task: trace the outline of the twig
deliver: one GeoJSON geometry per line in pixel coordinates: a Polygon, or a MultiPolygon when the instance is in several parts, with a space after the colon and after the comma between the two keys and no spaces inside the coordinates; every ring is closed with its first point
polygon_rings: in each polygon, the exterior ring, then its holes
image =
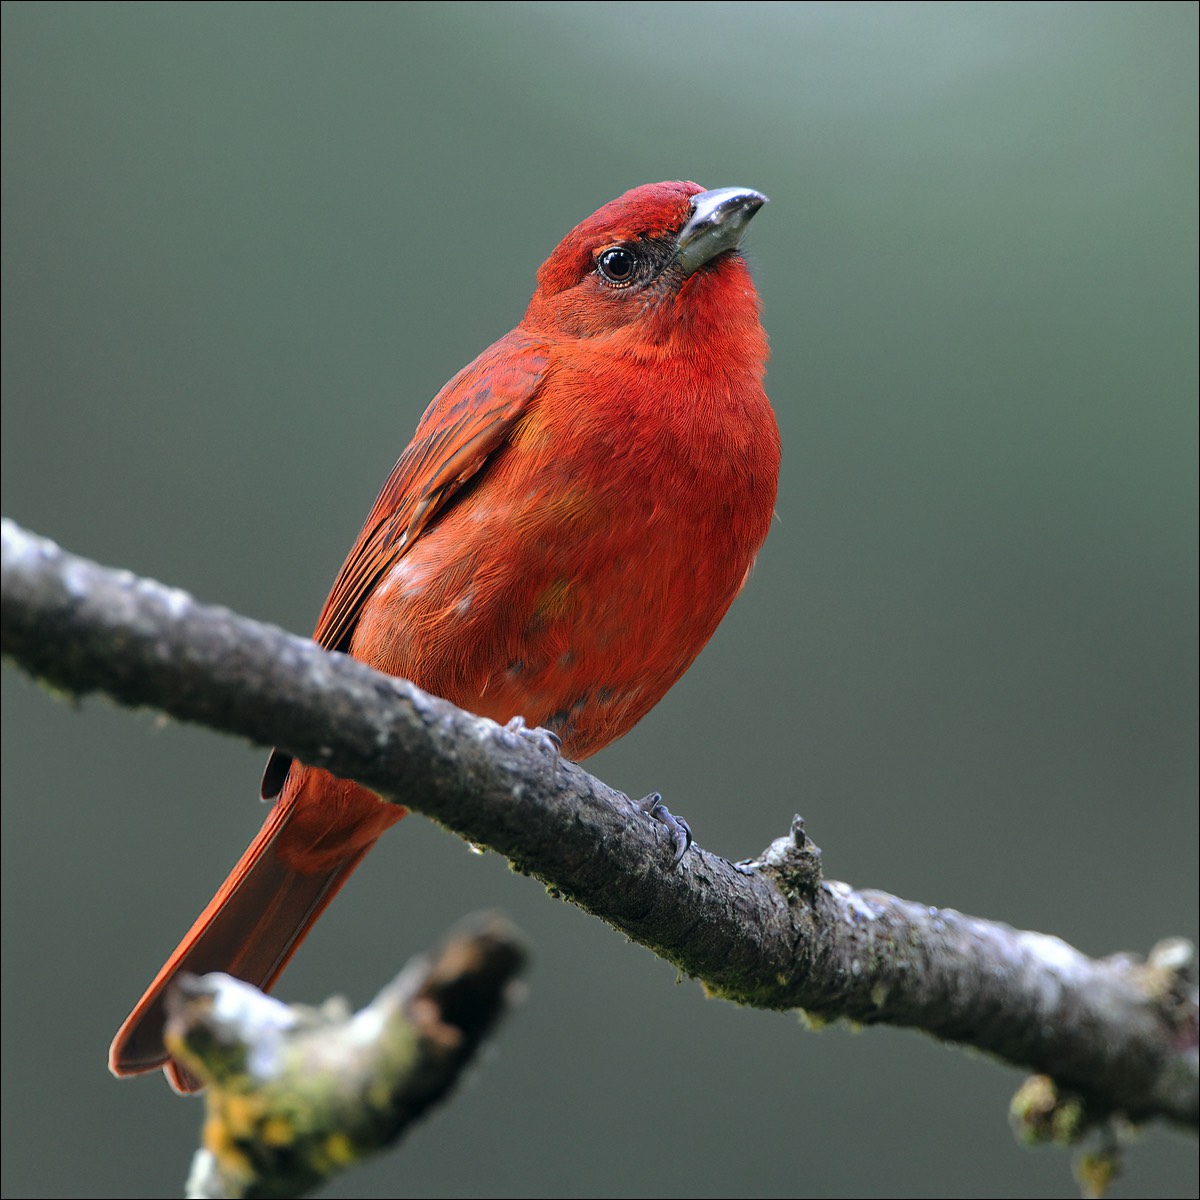
{"type": "Polygon", "coordinates": [[[481,1043],[512,1001],[515,980],[527,961],[523,941],[508,923],[493,915],[462,926],[432,957],[416,959],[364,1009],[353,1015],[336,999],[317,1009],[288,1006],[227,975],[186,976],[169,996],[167,1036],[173,1054],[207,1085],[204,1148],[195,1155],[186,1193],[197,1200],[224,1200],[294,1196],[309,1192],[331,1175],[394,1143],[456,1084],[481,1043]]]}

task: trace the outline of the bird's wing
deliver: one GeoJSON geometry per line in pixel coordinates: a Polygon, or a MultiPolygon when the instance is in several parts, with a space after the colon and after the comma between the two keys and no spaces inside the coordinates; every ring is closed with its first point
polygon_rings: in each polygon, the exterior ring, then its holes
{"type": "MultiPolygon", "coordinates": [[[[515,330],[492,346],[445,384],[423,414],[413,439],[393,468],[336,578],[317,623],[313,639],[328,649],[346,650],[365,601],[379,581],[406,552],[465,483],[476,475],[505,439],[535,393],[550,360],[546,347],[515,330]]],[[[262,796],[270,799],[279,793],[292,759],[278,750],[273,752],[263,777],[262,796]]]]}

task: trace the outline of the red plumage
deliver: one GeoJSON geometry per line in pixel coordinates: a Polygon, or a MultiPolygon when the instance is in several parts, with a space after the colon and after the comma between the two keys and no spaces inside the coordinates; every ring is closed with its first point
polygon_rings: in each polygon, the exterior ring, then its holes
{"type": "MultiPolygon", "coordinates": [[[[777,426],[762,386],[767,350],[754,287],[737,245],[762,196],[743,188],[706,192],[690,182],[638,187],[603,207],[567,235],[539,271],[537,290],[520,325],[456,375],[435,397],[381,492],[325,603],[314,639],[501,723],[515,716],[555,731],[568,758],[585,759],[631,728],[689,667],[743,584],[773,516],[780,452],[777,426]]],[[[109,1057],[115,1074],[138,1073],[166,1063],[176,1086],[190,1086],[162,1047],[163,993],[177,972],[227,971],[264,988],[272,984],[314,921],[376,839],[405,812],[362,788],[274,753],[268,765],[263,794],[278,797],[262,830],[119,1031],[109,1057]]]]}

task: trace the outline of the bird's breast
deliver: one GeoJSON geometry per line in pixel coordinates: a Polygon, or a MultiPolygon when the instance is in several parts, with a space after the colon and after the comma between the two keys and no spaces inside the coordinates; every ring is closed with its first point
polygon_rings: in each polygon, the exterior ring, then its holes
{"type": "Polygon", "coordinates": [[[614,388],[597,388],[595,378],[583,397],[558,380],[559,393],[529,406],[507,443],[388,572],[366,604],[353,639],[354,654],[472,711],[503,721],[517,715],[559,733],[567,756],[582,759],[625,732],[658,701],[700,652],[742,585],[772,518],[778,462],[778,434],[757,378],[739,394],[692,391],[690,409],[676,387],[641,396],[637,404],[614,388]]]}

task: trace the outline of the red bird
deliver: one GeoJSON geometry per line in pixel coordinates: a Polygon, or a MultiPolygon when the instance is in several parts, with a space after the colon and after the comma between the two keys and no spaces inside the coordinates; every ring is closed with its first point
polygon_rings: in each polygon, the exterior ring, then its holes
{"type": "MultiPolygon", "coordinates": [[[[765,197],[744,187],[706,191],[687,181],[637,187],[598,210],[569,233],[538,271],[536,291],[521,323],[456,375],[435,397],[381,491],[332,588],[313,635],[317,641],[501,723],[516,717],[556,733],[568,758],[583,760],[626,732],[654,706],[692,663],[743,586],[773,516],[780,456],[780,435],[762,384],[768,352],[754,287],[738,244],[765,197]]],[[[223,971],[268,989],[312,925],[378,837],[406,811],[349,782],[276,751],[265,769],[263,796],[276,801],[262,829],[123,1025],[110,1048],[110,1067],[119,1076],[164,1066],[178,1088],[193,1086],[163,1048],[164,994],[177,972],[223,971]]]]}

